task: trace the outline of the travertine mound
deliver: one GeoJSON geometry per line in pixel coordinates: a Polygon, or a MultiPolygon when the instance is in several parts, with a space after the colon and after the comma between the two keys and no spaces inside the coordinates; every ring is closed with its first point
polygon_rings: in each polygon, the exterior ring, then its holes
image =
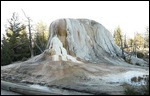
{"type": "MultiPolygon", "coordinates": [[[[110,33],[106,28],[97,22],[92,20],[82,19],[60,19],[51,23],[50,28],[49,41],[48,39],[47,49],[42,53],[24,62],[16,63],[1,67],[1,80],[13,82],[18,83],[23,83],[28,84],[28,83],[44,85],[48,86],[53,92],[66,95],[81,94],[113,95],[119,94],[123,96],[124,92],[122,85],[125,83],[132,84],[137,86],[143,84],[145,79],[149,76],[149,68],[147,67],[137,66],[126,63],[121,57],[121,51],[118,46],[116,46],[110,33]],[[132,82],[133,78],[137,78],[136,82],[132,82]]],[[[144,61],[138,58],[132,57],[131,60],[132,64],[138,63],[144,66],[146,65],[144,61]]]]}
{"type": "MultiPolygon", "coordinates": [[[[57,55],[60,55],[58,56],[54,56],[57,58],[54,60],[58,60],[58,57],[61,56],[63,61],[64,59],[65,61],[69,59],[72,61],[76,61],[75,59],[71,58],[72,56],[78,58],[82,59],[80,60],[88,61],[94,63],[108,63],[116,65],[125,65],[125,63],[123,59],[121,58],[122,54],[122,52],[120,48],[115,44],[113,38],[111,34],[104,26],[97,22],[92,20],[84,19],[72,19],[66,18],[68,19],[60,19],[55,21],[51,23],[50,28],[49,41],[48,39],[47,49],[53,49],[55,50],[57,55]]],[[[137,58],[136,58],[132,56],[131,59],[131,63],[135,64],[138,63],[139,65],[146,66],[146,62],[141,59],[137,58]]],[[[127,56],[126,52],[125,55],[126,56],[127,56]]]]}

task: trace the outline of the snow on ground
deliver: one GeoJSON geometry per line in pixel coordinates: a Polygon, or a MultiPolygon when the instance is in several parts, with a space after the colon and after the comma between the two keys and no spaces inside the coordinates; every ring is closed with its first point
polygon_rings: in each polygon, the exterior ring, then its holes
{"type": "Polygon", "coordinates": [[[121,83],[125,83],[136,86],[143,85],[145,84],[145,81],[142,79],[141,80],[136,82],[130,79],[141,77],[140,78],[145,78],[145,75],[149,75],[149,73],[148,72],[134,71],[128,71],[128,72],[116,74],[110,74],[104,77],[103,76],[103,80],[106,80],[108,82],[121,83]]]}

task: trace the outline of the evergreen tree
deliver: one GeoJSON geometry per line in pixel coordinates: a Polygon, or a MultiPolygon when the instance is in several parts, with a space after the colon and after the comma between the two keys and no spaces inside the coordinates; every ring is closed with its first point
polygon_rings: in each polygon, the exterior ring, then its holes
{"type": "Polygon", "coordinates": [[[12,62],[12,58],[11,58],[13,53],[11,52],[13,52],[10,48],[9,42],[8,41],[4,35],[3,34],[3,38],[1,46],[1,65],[6,65],[11,63],[12,62]]]}
{"type": "Polygon", "coordinates": [[[137,50],[138,49],[143,48],[144,42],[144,40],[143,36],[139,33],[137,33],[134,38],[136,45],[137,50]]]}
{"type": "Polygon", "coordinates": [[[8,19],[9,25],[9,26],[6,30],[6,37],[3,37],[1,50],[2,51],[1,56],[1,61],[2,59],[1,63],[2,65],[7,64],[9,64],[16,61],[22,60],[22,59],[30,57],[29,42],[28,37],[27,39],[26,27],[25,25],[20,23],[18,17],[19,16],[15,13],[13,13],[13,15],[11,19],[9,21],[8,19]]]}
{"type": "Polygon", "coordinates": [[[38,23],[37,24],[35,30],[36,30],[35,41],[34,52],[36,53],[33,53],[37,55],[43,52],[45,50],[48,38],[48,33],[46,24],[45,24],[41,21],[38,23]]]}
{"type": "Polygon", "coordinates": [[[149,28],[147,26],[145,34],[143,35],[145,35],[144,38],[144,48],[149,48],[149,28]]]}
{"type": "Polygon", "coordinates": [[[121,47],[121,45],[122,33],[120,27],[119,27],[114,31],[114,35],[113,35],[115,43],[120,47],[121,47]]]}
{"type": "Polygon", "coordinates": [[[115,43],[121,48],[122,52],[122,56],[120,56],[124,59],[126,59],[124,53],[123,41],[122,37],[122,33],[120,27],[118,27],[114,32],[114,37],[113,35],[115,43]]]}
{"type": "Polygon", "coordinates": [[[134,40],[130,38],[128,41],[128,43],[129,47],[133,47],[133,44],[134,40]]]}

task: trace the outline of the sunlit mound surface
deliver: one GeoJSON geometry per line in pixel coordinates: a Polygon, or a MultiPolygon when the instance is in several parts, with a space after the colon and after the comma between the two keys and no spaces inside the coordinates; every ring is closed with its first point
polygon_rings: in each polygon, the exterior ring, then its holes
{"type": "MultiPolygon", "coordinates": [[[[117,65],[126,65],[124,61],[121,57],[122,57],[122,52],[120,48],[116,45],[111,34],[104,26],[97,22],[93,20],[85,19],[74,19],[67,18],[63,19],[59,19],[51,23],[50,28],[49,37],[47,47],[47,49],[51,49],[55,50],[56,54],[61,55],[66,55],[66,53],[69,55],[80,58],[80,59],[94,63],[107,63],[117,65]]],[[[131,56],[131,58],[125,53],[126,59],[130,59],[132,60],[130,60],[132,64],[138,64],[142,66],[147,66],[147,62],[144,61],[144,60],[131,56]]]]}
{"type": "MultiPolygon", "coordinates": [[[[5,81],[8,81],[18,83],[34,84],[43,85],[54,88],[70,90],[76,90],[77,92],[81,92],[93,94],[123,94],[123,89],[122,85],[125,83],[138,86],[139,85],[145,84],[144,82],[145,78],[149,75],[148,69],[144,69],[133,67],[129,67],[119,66],[107,64],[102,64],[82,63],[76,63],[68,61],[51,61],[49,59],[38,62],[27,62],[15,64],[12,64],[7,66],[3,66],[1,69],[1,79],[5,81]],[[138,78],[142,78],[141,80],[137,81],[133,81],[132,79],[136,77],[138,78]]],[[[66,94],[68,93],[63,93],[66,94]]]]}
{"type": "Polygon", "coordinates": [[[112,37],[109,31],[100,24],[92,20],[84,19],[60,19],[53,22],[50,27],[50,31],[49,38],[46,50],[42,53],[24,62],[16,63],[1,67],[1,80],[17,83],[34,84],[29,86],[34,87],[44,88],[46,91],[48,87],[53,88],[55,92],[67,95],[74,94],[106,94],[114,95],[119,94],[124,94],[122,85],[125,83],[132,85],[138,86],[140,85],[144,85],[146,79],[149,75],[149,69],[146,64],[146,62],[140,59],[133,57],[131,59],[132,65],[125,62],[121,57],[121,51],[118,46],[115,45],[112,37]],[[142,66],[135,66],[134,63],[138,63],[142,66]],[[43,85],[47,87],[39,87],[39,85],[43,85]]]}

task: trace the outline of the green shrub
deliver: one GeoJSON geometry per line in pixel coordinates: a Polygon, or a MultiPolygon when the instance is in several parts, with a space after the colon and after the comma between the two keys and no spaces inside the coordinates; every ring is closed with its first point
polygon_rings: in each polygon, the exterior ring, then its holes
{"type": "Polygon", "coordinates": [[[143,58],[144,56],[145,55],[141,52],[137,52],[137,57],[139,58],[143,58]]]}
{"type": "Polygon", "coordinates": [[[139,62],[138,64],[137,62],[136,65],[140,66],[139,62]]]}
{"type": "Polygon", "coordinates": [[[126,57],[125,61],[130,64],[132,64],[131,59],[127,59],[126,57]]]}
{"type": "Polygon", "coordinates": [[[124,92],[125,92],[125,95],[139,95],[141,93],[138,92],[136,87],[130,85],[126,85],[124,92]]]}
{"type": "Polygon", "coordinates": [[[125,95],[149,95],[149,78],[150,77],[146,78],[146,84],[145,85],[137,86],[133,86],[128,84],[124,84],[124,91],[125,95]]]}

